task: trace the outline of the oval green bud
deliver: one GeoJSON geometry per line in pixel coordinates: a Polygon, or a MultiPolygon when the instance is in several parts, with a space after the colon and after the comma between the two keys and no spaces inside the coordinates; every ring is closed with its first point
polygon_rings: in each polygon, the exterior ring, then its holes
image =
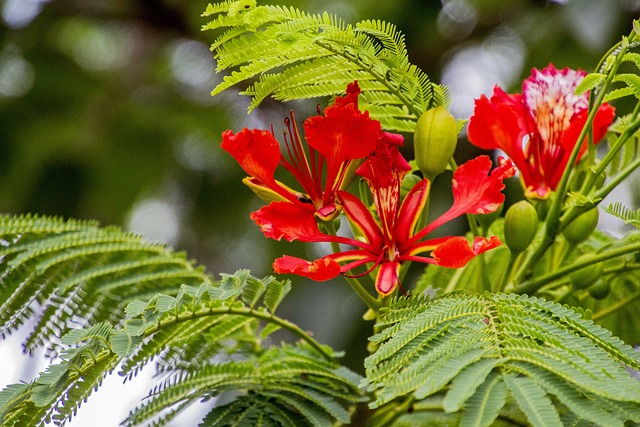
{"type": "Polygon", "coordinates": [[[610,294],[611,288],[609,281],[600,280],[588,288],[589,295],[595,299],[600,300],[606,298],[610,294]]]}
{"type": "Polygon", "coordinates": [[[537,232],[538,226],[538,215],[536,210],[526,199],[516,203],[509,208],[505,216],[504,229],[505,242],[512,253],[519,253],[525,250],[532,242],[537,232]]]}
{"type": "Polygon", "coordinates": [[[594,208],[580,215],[571,222],[562,232],[567,241],[573,244],[577,244],[583,241],[589,237],[595,229],[597,225],[599,216],[599,212],[597,208],[594,208]]]}
{"type": "Polygon", "coordinates": [[[414,133],[414,146],[416,163],[424,175],[431,180],[445,170],[450,160],[454,153],[457,143],[457,139],[460,128],[456,120],[445,107],[440,106],[424,112],[417,122],[414,133]]]}
{"type": "MultiPolygon", "coordinates": [[[[599,262],[580,269],[576,270],[569,274],[569,277],[574,288],[579,289],[584,289],[594,284],[602,276],[604,269],[604,263],[599,262]]],[[[580,262],[592,256],[591,254],[585,254],[578,257],[574,262],[580,262]]]]}

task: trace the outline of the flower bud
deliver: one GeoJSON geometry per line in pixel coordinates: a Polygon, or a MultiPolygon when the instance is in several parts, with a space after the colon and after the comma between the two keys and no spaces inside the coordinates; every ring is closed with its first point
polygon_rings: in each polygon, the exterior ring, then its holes
{"type": "Polygon", "coordinates": [[[590,296],[597,300],[601,300],[607,297],[611,291],[611,287],[609,282],[601,279],[587,289],[590,295],[590,296]]]}
{"type": "Polygon", "coordinates": [[[460,128],[456,120],[445,107],[440,106],[424,112],[417,122],[414,133],[414,146],[416,163],[424,176],[431,180],[445,170],[450,160],[454,153],[457,143],[457,138],[460,128]]]}
{"type": "Polygon", "coordinates": [[[538,226],[538,215],[535,208],[527,201],[523,200],[512,205],[508,210],[505,216],[504,229],[505,242],[512,253],[519,253],[525,250],[532,242],[537,232],[538,226]]]}
{"type": "Polygon", "coordinates": [[[562,232],[567,241],[573,244],[577,244],[588,238],[595,229],[597,225],[599,216],[599,212],[597,208],[594,208],[580,215],[571,222],[562,232]]]}
{"type": "MultiPolygon", "coordinates": [[[[579,289],[584,289],[594,284],[602,276],[604,269],[604,264],[600,261],[599,263],[595,263],[570,273],[569,277],[574,288],[579,289]]],[[[584,254],[577,258],[574,262],[580,262],[592,256],[591,254],[584,254]]]]}

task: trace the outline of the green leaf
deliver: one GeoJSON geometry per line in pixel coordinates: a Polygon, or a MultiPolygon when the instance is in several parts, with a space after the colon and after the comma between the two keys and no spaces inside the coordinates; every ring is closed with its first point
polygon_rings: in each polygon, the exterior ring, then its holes
{"type": "Polygon", "coordinates": [[[507,393],[507,389],[499,374],[492,372],[486,377],[486,381],[479,385],[475,392],[466,403],[465,410],[462,414],[460,425],[462,427],[487,427],[493,425],[501,410],[506,403],[507,393]]]}
{"type": "Polygon", "coordinates": [[[563,427],[558,413],[551,401],[547,396],[544,389],[537,385],[535,381],[528,377],[517,377],[510,375],[504,375],[504,381],[519,407],[527,417],[532,426],[537,427],[563,427]]]}
{"type": "Polygon", "coordinates": [[[455,377],[451,383],[451,387],[444,398],[443,405],[444,412],[457,412],[462,406],[476,391],[479,386],[484,383],[495,367],[501,362],[500,359],[482,359],[472,364],[467,366],[455,377]]]}
{"type": "Polygon", "coordinates": [[[580,96],[589,91],[601,85],[606,79],[606,75],[601,73],[591,73],[586,75],[582,80],[577,86],[575,90],[576,95],[580,96]]]}
{"type": "Polygon", "coordinates": [[[448,89],[431,82],[426,74],[409,62],[404,37],[394,25],[378,20],[361,21],[354,26],[343,23],[339,18],[326,14],[309,14],[292,7],[270,6],[258,6],[237,14],[234,8],[241,3],[222,3],[206,10],[205,14],[214,19],[202,28],[208,30],[224,30],[212,44],[219,70],[232,70],[213,91],[214,96],[239,83],[254,79],[258,81],[242,93],[252,97],[250,111],[268,97],[283,101],[341,95],[345,91],[347,84],[357,80],[361,88],[360,108],[370,111],[372,117],[380,121],[384,129],[411,132],[418,117],[429,108],[449,103],[448,89]],[[378,102],[382,98],[387,98],[390,102],[378,102]]]}
{"type": "Polygon", "coordinates": [[[442,405],[447,412],[463,411],[464,425],[490,425],[506,407],[512,400],[533,425],[560,425],[560,413],[566,410],[582,412],[578,399],[589,399],[599,406],[588,414],[589,420],[601,420],[606,407],[602,400],[613,406],[640,405],[640,383],[621,366],[639,367],[640,353],[567,307],[540,299],[512,294],[486,294],[454,293],[432,299],[418,298],[394,300],[382,314],[376,328],[381,331],[371,338],[378,349],[365,360],[366,384],[375,398],[368,406],[384,412],[410,395],[417,401],[437,393],[446,393],[442,405]]]}

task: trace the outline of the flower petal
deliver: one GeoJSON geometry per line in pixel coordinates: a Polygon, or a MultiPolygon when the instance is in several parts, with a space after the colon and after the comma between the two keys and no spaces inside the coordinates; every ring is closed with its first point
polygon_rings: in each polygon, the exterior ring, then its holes
{"type": "MultiPolygon", "coordinates": [[[[380,251],[383,245],[383,238],[382,231],[379,225],[375,220],[369,210],[359,199],[347,192],[339,190],[337,193],[342,208],[352,225],[358,229],[364,236],[369,245],[365,245],[375,251],[380,251]]],[[[366,247],[360,241],[357,246],[362,247],[366,247]]]]}
{"type": "Polygon", "coordinates": [[[489,173],[492,163],[488,156],[483,155],[469,161],[458,167],[454,174],[452,187],[454,202],[450,209],[414,236],[412,241],[425,236],[430,232],[441,225],[463,214],[482,214],[494,212],[504,201],[504,195],[501,191],[504,187],[503,180],[514,175],[515,169],[510,160],[499,157],[499,166],[489,173]]]}
{"type": "Polygon", "coordinates": [[[375,149],[377,139],[381,131],[381,126],[379,121],[370,118],[368,112],[362,112],[358,110],[357,101],[357,95],[360,89],[356,86],[349,85],[346,97],[342,98],[338,97],[333,105],[327,107],[324,111],[325,115],[309,117],[303,124],[306,142],[326,158],[327,171],[326,178],[327,188],[333,188],[343,163],[348,160],[359,159],[366,157],[375,149]]]}
{"type": "Polygon", "coordinates": [[[281,159],[280,147],[278,142],[275,138],[272,133],[266,130],[251,130],[245,128],[235,135],[230,129],[221,134],[223,139],[220,147],[233,156],[247,174],[265,183],[271,183],[274,179],[274,173],[281,159]]]}
{"type": "Polygon", "coordinates": [[[400,208],[396,222],[395,235],[396,244],[400,252],[404,252],[404,243],[409,240],[424,208],[429,194],[430,184],[427,179],[423,179],[415,185],[405,197],[400,208]]]}
{"type": "Polygon", "coordinates": [[[466,238],[460,236],[458,237],[453,237],[438,246],[432,251],[431,255],[436,261],[437,265],[450,268],[459,268],[464,266],[472,259],[476,256],[493,248],[500,246],[501,242],[496,236],[492,236],[489,240],[483,237],[476,237],[471,248],[466,238]]]}
{"type": "Polygon", "coordinates": [[[402,179],[412,168],[399,151],[398,147],[403,145],[404,139],[402,135],[383,132],[379,135],[374,154],[368,157],[365,161],[356,171],[356,173],[366,179],[370,186],[377,189],[388,187],[402,181],[402,179]]]}
{"type": "Polygon", "coordinates": [[[315,281],[326,281],[336,277],[340,274],[340,265],[335,261],[328,257],[321,258],[317,260],[310,262],[306,260],[286,255],[274,260],[273,267],[274,271],[279,274],[295,274],[301,276],[307,277],[315,281]]]}
{"type": "Polygon", "coordinates": [[[470,119],[468,127],[468,138],[471,143],[481,148],[489,150],[498,148],[505,152],[513,161],[521,172],[528,178],[530,174],[529,169],[524,153],[523,145],[527,139],[527,133],[526,129],[530,128],[531,120],[529,112],[525,109],[522,94],[508,95],[497,85],[490,100],[484,95],[475,101],[474,112],[470,119]]]}
{"type": "Polygon", "coordinates": [[[398,262],[389,261],[381,263],[375,282],[376,289],[381,296],[387,296],[395,290],[399,283],[398,273],[400,265],[398,262]]]}
{"type": "Polygon", "coordinates": [[[251,219],[254,220],[266,237],[271,239],[280,240],[283,238],[288,241],[294,241],[294,240],[306,242],[331,241],[331,236],[322,233],[318,228],[314,215],[315,210],[311,204],[283,202],[273,202],[268,205],[261,208],[250,215],[251,219]]]}

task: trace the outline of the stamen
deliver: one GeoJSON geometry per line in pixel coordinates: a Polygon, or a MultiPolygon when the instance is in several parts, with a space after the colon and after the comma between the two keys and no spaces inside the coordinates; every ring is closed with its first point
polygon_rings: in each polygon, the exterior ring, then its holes
{"type": "Polygon", "coordinates": [[[384,251],[382,251],[379,255],[378,257],[371,267],[366,270],[365,272],[358,274],[351,275],[346,273],[346,272],[341,273],[342,277],[353,278],[359,278],[369,274],[370,273],[378,266],[379,266],[384,256],[384,251]]]}

